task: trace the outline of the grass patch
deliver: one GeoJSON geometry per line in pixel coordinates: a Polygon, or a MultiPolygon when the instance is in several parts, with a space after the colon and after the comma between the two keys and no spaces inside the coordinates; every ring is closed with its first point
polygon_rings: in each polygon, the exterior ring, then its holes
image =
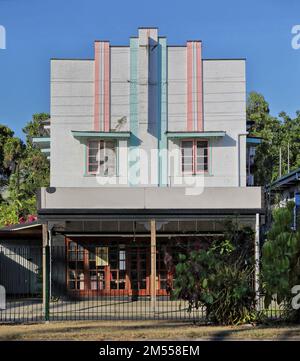
{"type": "Polygon", "coordinates": [[[188,323],[157,321],[78,321],[75,322],[70,321],[66,322],[52,322],[48,324],[40,323],[42,324],[0,325],[0,340],[125,340],[135,340],[144,339],[159,340],[164,339],[177,340],[192,339],[225,340],[253,339],[260,340],[264,339],[273,340],[300,340],[300,325],[256,326],[237,326],[233,327],[217,326],[201,326],[188,323]]]}

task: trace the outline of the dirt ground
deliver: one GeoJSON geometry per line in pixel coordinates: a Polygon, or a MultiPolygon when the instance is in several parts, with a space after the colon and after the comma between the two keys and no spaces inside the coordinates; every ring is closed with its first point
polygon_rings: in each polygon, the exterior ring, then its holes
{"type": "Polygon", "coordinates": [[[158,321],[71,321],[67,322],[56,322],[33,324],[0,325],[0,340],[125,340],[186,340],[184,339],[195,340],[203,339],[206,340],[300,340],[300,325],[290,326],[254,326],[248,325],[232,327],[216,326],[208,326],[194,325],[190,323],[158,321]]]}

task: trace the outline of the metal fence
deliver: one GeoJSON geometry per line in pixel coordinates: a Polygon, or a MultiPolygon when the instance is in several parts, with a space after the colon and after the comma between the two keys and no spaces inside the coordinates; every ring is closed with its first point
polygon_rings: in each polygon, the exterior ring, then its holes
{"type": "MultiPolygon", "coordinates": [[[[47,319],[52,320],[143,320],[147,319],[168,320],[184,320],[205,321],[206,313],[204,307],[189,312],[187,302],[176,299],[171,295],[176,275],[175,268],[180,253],[186,253],[195,248],[195,244],[189,243],[181,244],[162,242],[158,243],[156,255],[156,295],[151,294],[150,276],[151,270],[150,245],[140,242],[128,244],[119,242],[85,242],[74,239],[68,239],[65,246],[57,246],[51,247],[50,254],[49,274],[50,280],[48,289],[44,289],[49,295],[49,307],[43,302],[43,247],[10,247],[0,246],[0,284],[6,289],[6,302],[5,309],[0,310],[0,322],[35,322],[47,319]]],[[[261,298],[261,310],[268,318],[280,318],[284,309],[275,303],[266,311],[261,298]]]]}
{"type": "Polygon", "coordinates": [[[0,322],[10,321],[13,322],[33,322],[43,320],[42,289],[42,247],[16,247],[0,245],[0,284],[5,292],[1,294],[2,302],[0,302],[0,322]]]}

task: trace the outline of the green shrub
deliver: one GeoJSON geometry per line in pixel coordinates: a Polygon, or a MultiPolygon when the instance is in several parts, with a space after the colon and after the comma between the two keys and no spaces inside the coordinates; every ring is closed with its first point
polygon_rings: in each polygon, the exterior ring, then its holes
{"type": "Polygon", "coordinates": [[[293,218],[294,202],[289,202],[286,207],[278,208],[273,211],[273,221],[272,226],[267,235],[267,240],[264,245],[262,251],[262,275],[263,287],[265,295],[265,306],[268,307],[273,299],[279,304],[284,303],[285,307],[285,319],[300,320],[300,311],[293,310],[291,306],[291,299],[293,296],[290,291],[294,285],[300,284],[300,234],[291,228],[293,218]]]}
{"type": "Polygon", "coordinates": [[[249,244],[253,244],[253,231],[246,229],[231,232],[235,228],[231,228],[225,239],[214,241],[210,247],[206,250],[192,251],[185,255],[180,255],[179,262],[176,267],[176,274],[174,296],[180,299],[188,301],[190,311],[194,308],[205,306],[207,317],[210,321],[225,325],[245,323],[253,321],[256,317],[255,304],[255,296],[251,282],[251,276],[253,272],[253,257],[251,256],[249,244]]]}

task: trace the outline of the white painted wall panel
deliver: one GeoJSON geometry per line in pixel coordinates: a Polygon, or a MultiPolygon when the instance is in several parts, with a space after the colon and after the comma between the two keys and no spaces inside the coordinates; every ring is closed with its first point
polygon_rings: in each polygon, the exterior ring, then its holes
{"type": "Polygon", "coordinates": [[[130,65],[130,49],[126,47],[112,47],[111,50],[111,128],[120,130],[125,131],[129,130],[130,114],[130,65]]]}
{"type": "MultiPolygon", "coordinates": [[[[229,187],[246,186],[246,144],[245,140],[246,124],[245,114],[246,104],[245,77],[245,62],[241,60],[203,60],[204,131],[226,131],[226,136],[222,138],[214,138],[210,140],[210,151],[209,172],[203,178],[204,185],[208,187],[229,187]]],[[[93,130],[94,114],[94,60],[52,60],[51,65],[51,185],[59,187],[101,187],[95,176],[85,176],[85,146],[71,135],[71,130],[93,130]]],[[[156,49],[152,55],[152,67],[149,75],[148,70],[148,59],[145,48],[141,47],[139,51],[139,83],[138,87],[139,101],[139,127],[140,149],[148,152],[157,147],[157,125],[156,121],[157,93],[155,89],[156,57],[156,49]],[[149,80],[152,85],[142,83],[149,80]]],[[[168,65],[167,106],[169,131],[186,131],[187,93],[186,47],[168,47],[167,61],[168,65]]],[[[119,130],[129,130],[130,114],[130,51],[128,47],[112,47],[111,52],[111,128],[116,130],[119,119],[126,118],[119,130]]],[[[180,174],[175,173],[174,162],[170,162],[168,178],[169,184],[174,185],[176,177],[183,177],[180,173],[180,142],[169,140],[169,150],[178,150],[176,162],[180,174]]],[[[119,157],[119,175],[122,179],[122,184],[127,185],[127,156],[126,141],[120,141],[119,157]]],[[[157,170],[157,160],[153,160],[153,168],[157,170]]],[[[146,172],[151,172],[149,165],[145,168],[146,172]]]]}
{"type": "Polygon", "coordinates": [[[186,126],[187,122],[186,118],[187,108],[187,72],[186,49],[185,47],[168,47],[168,97],[167,95],[168,103],[168,131],[182,131],[186,130],[186,126]]]}

